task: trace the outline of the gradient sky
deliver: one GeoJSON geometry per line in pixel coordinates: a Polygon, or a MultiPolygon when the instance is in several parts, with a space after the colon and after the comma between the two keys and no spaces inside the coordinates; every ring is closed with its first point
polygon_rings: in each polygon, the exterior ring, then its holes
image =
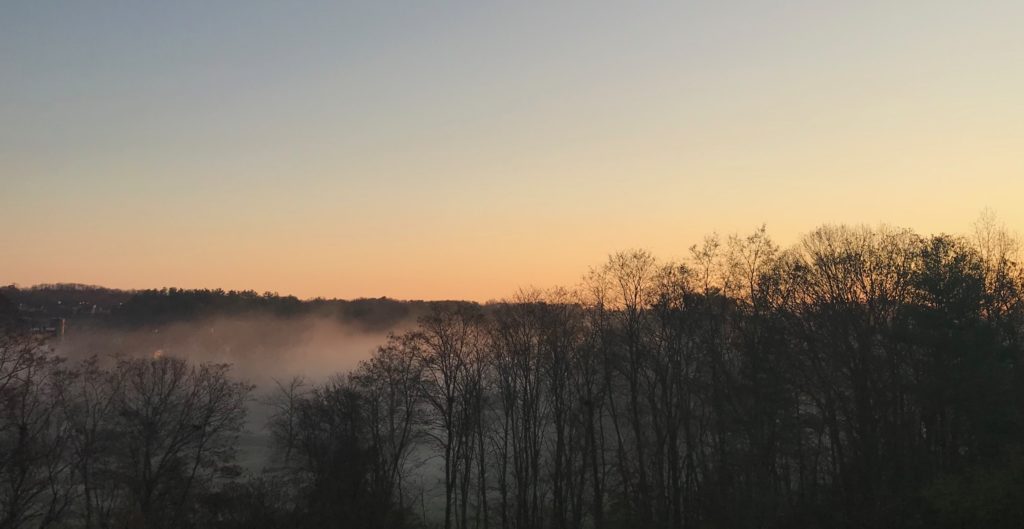
{"type": "Polygon", "coordinates": [[[822,222],[891,223],[929,232],[962,232],[988,206],[1014,231],[1024,227],[1024,1],[694,2],[333,2],[227,1],[119,2],[8,0],[0,8],[0,283],[79,282],[126,288],[172,286],[268,289],[303,296],[497,299],[522,286],[570,285],[613,250],[643,246],[666,258],[680,257],[707,232],[748,232],[762,223],[784,245],[822,222]]]}

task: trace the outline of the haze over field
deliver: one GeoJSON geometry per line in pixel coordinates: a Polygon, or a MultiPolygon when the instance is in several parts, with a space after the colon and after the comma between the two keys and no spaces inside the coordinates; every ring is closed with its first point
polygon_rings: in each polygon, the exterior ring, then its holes
{"type": "Polygon", "coordinates": [[[281,318],[269,316],[233,317],[229,316],[129,330],[114,328],[88,329],[80,331],[70,328],[64,340],[54,348],[57,353],[73,359],[80,359],[93,355],[121,355],[131,357],[177,356],[197,362],[231,363],[235,376],[255,384],[263,391],[273,389],[273,379],[284,380],[301,375],[319,383],[336,374],[353,370],[359,362],[368,358],[377,347],[385,342],[388,332],[402,332],[414,326],[415,320],[400,322],[392,330],[370,331],[326,317],[281,318]]]}

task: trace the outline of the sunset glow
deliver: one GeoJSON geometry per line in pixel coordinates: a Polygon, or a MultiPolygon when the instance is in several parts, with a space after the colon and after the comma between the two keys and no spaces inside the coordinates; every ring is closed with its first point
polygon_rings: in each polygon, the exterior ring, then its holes
{"type": "Polygon", "coordinates": [[[991,208],[1011,230],[1024,231],[1024,2],[954,2],[689,2],[664,5],[607,2],[510,5],[447,3],[320,5],[246,1],[88,5],[84,3],[14,2],[0,10],[0,283],[77,282],[123,288],[174,286],[267,290],[300,296],[487,300],[511,295],[518,287],[570,285],[613,250],[644,247],[665,258],[680,258],[707,233],[747,233],[763,223],[783,246],[822,223],[890,223],[929,233],[967,231],[984,208],[991,208]]]}

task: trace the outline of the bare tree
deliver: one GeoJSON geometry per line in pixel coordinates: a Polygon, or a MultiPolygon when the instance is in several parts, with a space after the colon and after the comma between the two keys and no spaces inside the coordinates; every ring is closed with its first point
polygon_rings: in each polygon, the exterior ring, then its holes
{"type": "Polygon", "coordinates": [[[464,304],[436,311],[421,320],[420,330],[410,338],[416,342],[422,374],[421,388],[423,397],[430,412],[425,433],[441,450],[444,470],[445,504],[444,527],[466,529],[468,525],[469,488],[474,450],[478,447],[476,432],[479,425],[482,386],[481,373],[485,351],[482,341],[482,315],[474,308],[464,304]]]}
{"type": "Polygon", "coordinates": [[[121,464],[131,487],[131,495],[138,519],[147,527],[180,526],[188,512],[194,492],[212,484],[217,478],[236,472],[231,465],[235,456],[237,435],[243,426],[246,398],[253,387],[228,379],[229,366],[225,364],[191,365],[184,360],[170,357],[121,360],[115,368],[120,388],[116,398],[118,417],[117,427],[122,439],[124,454],[121,464]]]}
{"type": "Polygon", "coordinates": [[[274,441],[274,445],[280,453],[281,461],[285,468],[290,466],[298,434],[298,407],[309,390],[310,382],[303,376],[299,375],[291,378],[286,382],[274,379],[275,387],[271,394],[265,397],[263,402],[271,408],[270,415],[267,426],[274,441]]]}
{"type": "Polygon", "coordinates": [[[68,430],[60,419],[54,391],[61,385],[55,379],[60,360],[45,347],[41,338],[10,326],[0,336],[0,528],[45,527],[59,521],[70,504],[72,492],[68,459],[68,430]]]}
{"type": "Polygon", "coordinates": [[[364,408],[376,460],[373,466],[373,482],[382,495],[394,498],[400,509],[404,506],[405,498],[402,486],[414,441],[420,436],[422,419],[420,383],[422,366],[419,361],[417,345],[411,336],[390,336],[387,344],[380,347],[370,359],[362,363],[353,375],[353,381],[363,396],[364,408]]]}

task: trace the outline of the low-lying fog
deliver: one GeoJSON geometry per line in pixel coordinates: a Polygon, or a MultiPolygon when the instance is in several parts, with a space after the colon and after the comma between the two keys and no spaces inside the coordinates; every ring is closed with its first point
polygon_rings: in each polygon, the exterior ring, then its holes
{"type": "Polygon", "coordinates": [[[313,383],[322,383],[334,375],[351,371],[385,341],[389,332],[401,333],[415,326],[415,320],[404,321],[387,330],[369,330],[357,324],[349,324],[328,316],[279,317],[259,315],[219,317],[193,322],[182,322],[131,330],[111,328],[79,329],[70,328],[65,336],[54,348],[58,353],[73,361],[95,355],[102,357],[118,356],[141,357],[164,355],[180,357],[197,363],[206,362],[230,363],[232,377],[256,385],[250,402],[246,432],[242,438],[242,463],[251,470],[258,470],[268,463],[269,437],[265,429],[269,409],[261,400],[275,389],[275,380],[286,381],[295,376],[303,376],[313,383]]]}

